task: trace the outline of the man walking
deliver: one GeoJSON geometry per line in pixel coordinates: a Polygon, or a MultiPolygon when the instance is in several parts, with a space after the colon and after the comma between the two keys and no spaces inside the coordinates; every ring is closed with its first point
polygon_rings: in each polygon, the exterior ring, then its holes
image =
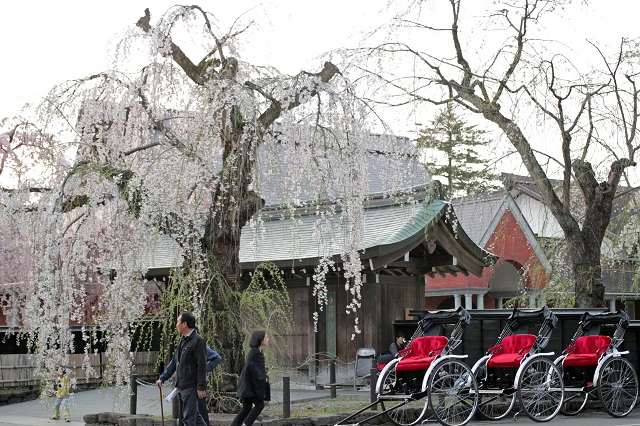
{"type": "MultiPolygon", "coordinates": [[[[176,354],[176,379],[175,386],[178,390],[177,395],[180,401],[182,422],[184,426],[207,426],[198,409],[198,400],[206,397],[206,345],[203,338],[196,331],[195,318],[193,314],[185,311],[178,316],[176,327],[181,337],[176,354]]],[[[159,380],[155,383],[160,387],[163,381],[159,380]]]]}
{"type": "MultiPolygon", "coordinates": [[[[159,379],[156,383],[159,388],[175,373],[176,369],[178,352],[176,351],[172,357],[170,362],[163,372],[160,374],[159,379]]],[[[209,372],[216,368],[218,364],[222,361],[222,357],[215,351],[208,346],[206,346],[206,358],[207,362],[206,371],[209,372]]],[[[198,401],[198,410],[205,422],[206,426],[210,426],[209,416],[206,404],[206,398],[200,398],[198,401]]],[[[180,421],[180,425],[182,420],[180,415],[180,421]]]]}

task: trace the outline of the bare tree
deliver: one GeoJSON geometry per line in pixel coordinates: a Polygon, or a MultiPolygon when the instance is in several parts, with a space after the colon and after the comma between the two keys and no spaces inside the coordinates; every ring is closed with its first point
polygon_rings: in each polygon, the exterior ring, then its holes
{"type": "Polygon", "coordinates": [[[638,103],[636,43],[623,39],[616,54],[612,59],[595,44],[590,45],[592,52],[598,55],[591,71],[579,74],[579,67],[570,60],[561,42],[547,39],[540,26],[569,2],[554,0],[498,1],[492,11],[479,12],[476,3],[459,0],[444,0],[431,2],[409,2],[421,8],[398,15],[391,39],[366,51],[366,58],[384,56],[383,64],[394,64],[386,69],[360,63],[360,69],[365,68],[368,84],[377,79],[393,96],[381,103],[398,106],[413,102],[437,104],[454,101],[473,112],[486,123],[497,126],[518,154],[548,207],[561,227],[566,239],[575,285],[575,305],[579,307],[604,306],[604,292],[601,269],[601,248],[611,216],[612,201],[627,168],[636,164],[638,103]],[[550,177],[562,176],[562,188],[555,188],[550,182],[550,177]],[[409,60],[412,73],[403,73],[399,64],[409,60]],[[449,18],[443,18],[437,6],[447,7],[449,18]],[[576,199],[570,195],[577,185],[582,195],[576,199]]]}

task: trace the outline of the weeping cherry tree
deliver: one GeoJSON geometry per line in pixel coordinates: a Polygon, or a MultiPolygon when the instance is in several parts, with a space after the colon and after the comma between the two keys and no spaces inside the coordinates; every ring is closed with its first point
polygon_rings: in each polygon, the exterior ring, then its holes
{"type": "MultiPolygon", "coordinates": [[[[171,327],[180,309],[194,309],[204,336],[226,356],[225,370],[237,373],[243,364],[242,345],[247,328],[290,319],[285,288],[272,282],[280,272],[267,265],[258,268],[250,284],[241,273],[238,256],[240,228],[250,220],[258,239],[265,184],[279,194],[284,211],[316,206],[319,261],[314,278],[318,304],[322,307],[326,272],[336,267],[325,251],[327,238],[340,239],[347,290],[353,295],[349,308],[357,319],[361,281],[359,253],[363,237],[363,207],[368,195],[366,152],[371,146],[366,126],[369,110],[355,96],[348,81],[334,64],[328,62],[314,71],[285,76],[272,67],[258,67],[242,61],[238,51],[241,39],[251,36],[252,26],[239,19],[224,30],[213,16],[197,6],[175,6],[154,21],[148,8],[116,47],[111,69],[58,85],[49,94],[34,119],[18,121],[12,128],[29,144],[33,174],[19,178],[15,190],[2,192],[1,208],[28,233],[30,263],[15,281],[20,282],[24,332],[41,362],[43,376],[67,362],[67,354],[74,350],[70,324],[98,326],[104,332],[109,368],[104,378],[116,385],[127,383],[132,365],[130,349],[133,323],[149,312],[148,271],[150,249],[171,240],[179,253],[170,284],[157,283],[163,292],[163,315],[171,327]],[[341,210],[341,235],[330,235],[323,230],[336,210],[341,210]]],[[[390,188],[401,188],[403,168],[386,165],[390,188]]],[[[88,326],[83,338],[91,338],[88,326]]]]}

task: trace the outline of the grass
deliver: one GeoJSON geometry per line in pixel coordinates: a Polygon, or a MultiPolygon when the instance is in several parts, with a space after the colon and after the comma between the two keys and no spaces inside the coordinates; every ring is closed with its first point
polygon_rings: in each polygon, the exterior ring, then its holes
{"type": "MultiPolygon", "coordinates": [[[[337,399],[326,398],[309,401],[291,403],[291,418],[301,418],[332,414],[349,414],[357,411],[367,406],[370,402],[361,396],[339,395],[337,399]]],[[[264,419],[271,419],[282,418],[283,412],[283,407],[281,403],[270,403],[264,409],[262,415],[264,419]]]]}

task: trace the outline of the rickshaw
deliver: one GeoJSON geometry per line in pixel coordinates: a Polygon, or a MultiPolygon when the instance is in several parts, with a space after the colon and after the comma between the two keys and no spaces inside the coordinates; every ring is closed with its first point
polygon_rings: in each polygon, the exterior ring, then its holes
{"type": "Polygon", "coordinates": [[[557,323],[557,318],[548,307],[535,310],[514,308],[498,338],[497,343],[487,350],[486,354],[475,363],[472,369],[478,383],[479,398],[477,412],[484,418],[490,420],[498,420],[507,416],[513,410],[517,397],[519,410],[515,413],[514,419],[523,411],[535,422],[545,422],[554,418],[560,410],[564,396],[562,374],[556,364],[548,358],[554,352],[543,352],[557,323]],[[530,334],[530,330],[539,326],[537,334],[530,334]]]}
{"type": "Polygon", "coordinates": [[[383,415],[398,426],[411,426],[427,420],[435,420],[445,426],[462,426],[469,422],[474,416],[478,400],[476,381],[470,369],[462,360],[467,355],[454,355],[453,350],[460,345],[464,330],[470,322],[471,317],[465,309],[461,307],[455,310],[426,311],[421,312],[418,327],[405,349],[399,351],[395,358],[379,367],[380,372],[376,385],[377,400],[366,407],[344,419],[335,425],[342,425],[375,405],[379,404],[382,410],[357,424],[361,424],[383,415]],[[448,338],[444,335],[446,326],[454,327],[448,338]]]}
{"type": "Polygon", "coordinates": [[[586,311],[581,317],[578,328],[571,340],[570,344],[556,360],[555,364],[561,369],[565,386],[565,398],[560,412],[566,415],[575,415],[584,409],[589,398],[598,399],[607,413],[614,417],[624,417],[632,411],[638,400],[638,380],[636,372],[631,363],[622,356],[630,352],[617,350],[624,340],[625,331],[629,324],[629,316],[623,311],[592,314],[586,311]],[[610,326],[615,329],[611,335],[601,334],[603,326],[610,326]]]}

